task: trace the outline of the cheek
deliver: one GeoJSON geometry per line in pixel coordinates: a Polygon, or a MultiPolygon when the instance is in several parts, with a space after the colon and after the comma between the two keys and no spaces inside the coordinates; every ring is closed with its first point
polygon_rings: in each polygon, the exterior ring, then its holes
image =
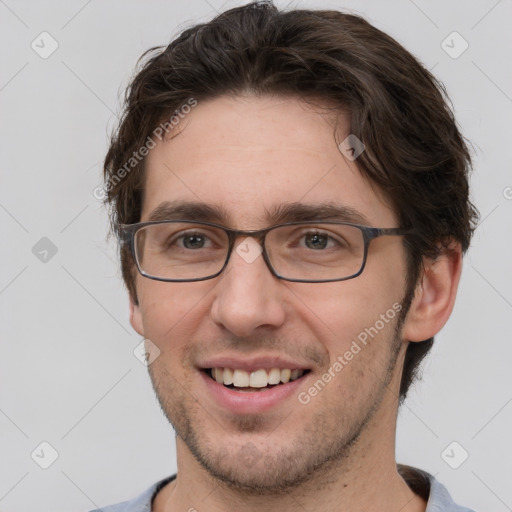
{"type": "Polygon", "coordinates": [[[179,346],[182,333],[186,331],[190,334],[193,326],[197,326],[201,317],[205,315],[205,308],[208,292],[203,283],[168,283],[156,281],[152,281],[139,285],[139,299],[145,336],[165,350],[165,345],[172,340],[173,346],[179,346]]]}
{"type": "Polygon", "coordinates": [[[362,275],[352,280],[297,289],[293,290],[301,300],[295,304],[299,325],[307,325],[315,338],[320,341],[329,355],[330,366],[342,356],[343,372],[347,378],[363,378],[362,372],[368,367],[379,367],[385,364],[393,345],[394,331],[403,294],[402,284],[388,279],[384,282],[376,283],[369,272],[366,278],[362,275]]]}
{"type": "Polygon", "coordinates": [[[320,295],[316,293],[307,299],[308,309],[304,309],[302,322],[310,327],[328,354],[328,365],[322,369],[323,376],[333,381],[332,395],[326,394],[325,399],[330,401],[334,395],[337,401],[341,396],[344,404],[357,404],[358,397],[372,395],[385,379],[395,347],[395,328],[401,305],[401,290],[382,290],[378,288],[356,284],[352,285],[343,287],[342,283],[320,295]]]}
{"type": "Polygon", "coordinates": [[[348,281],[315,286],[310,288],[303,288],[294,290],[295,294],[300,297],[301,301],[306,307],[301,308],[302,314],[309,317],[309,323],[321,324],[335,336],[346,338],[346,335],[354,335],[360,330],[373,324],[379,319],[379,315],[383,314],[402,298],[402,289],[397,286],[381,286],[360,277],[348,281]]]}

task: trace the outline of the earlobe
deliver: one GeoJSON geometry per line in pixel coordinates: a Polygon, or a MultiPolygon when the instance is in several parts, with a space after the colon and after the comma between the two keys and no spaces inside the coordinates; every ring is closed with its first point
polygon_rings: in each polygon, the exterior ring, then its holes
{"type": "Polygon", "coordinates": [[[130,323],[133,328],[139,335],[144,336],[143,332],[144,332],[141,312],[139,304],[135,304],[133,297],[130,294],[130,323]]]}
{"type": "Polygon", "coordinates": [[[425,258],[423,273],[416,287],[415,294],[404,324],[402,332],[404,339],[414,342],[424,341],[436,335],[446,323],[453,309],[462,267],[462,254],[460,244],[452,244],[435,259],[425,258]]]}

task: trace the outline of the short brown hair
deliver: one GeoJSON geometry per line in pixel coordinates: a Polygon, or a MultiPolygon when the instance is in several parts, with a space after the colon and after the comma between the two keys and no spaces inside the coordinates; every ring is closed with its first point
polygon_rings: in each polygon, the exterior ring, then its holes
{"type": "MultiPolygon", "coordinates": [[[[387,198],[395,209],[401,228],[415,227],[416,235],[405,238],[408,260],[408,296],[410,301],[424,257],[435,258],[450,240],[456,240],[466,252],[477,218],[477,211],[469,200],[468,177],[471,161],[467,146],[457,128],[443,85],[395,40],[371,25],[361,17],[332,10],[299,10],[281,11],[270,2],[262,1],[228,10],[207,23],[194,26],[184,31],[166,47],[154,47],[143,54],[143,64],[127,89],[123,115],[111,141],[104,165],[104,175],[113,232],[119,235],[120,223],[134,223],[140,221],[144,176],[144,158],[132,160],[157,127],[179,111],[192,98],[197,102],[225,95],[237,95],[248,91],[260,95],[291,95],[306,99],[321,99],[351,113],[350,132],[365,144],[366,149],[357,159],[358,168],[387,198]]],[[[400,397],[404,398],[423,358],[434,342],[432,338],[420,343],[409,343],[402,378],[400,397]]],[[[134,266],[128,248],[120,246],[123,278],[132,297],[136,301],[134,266]]]]}

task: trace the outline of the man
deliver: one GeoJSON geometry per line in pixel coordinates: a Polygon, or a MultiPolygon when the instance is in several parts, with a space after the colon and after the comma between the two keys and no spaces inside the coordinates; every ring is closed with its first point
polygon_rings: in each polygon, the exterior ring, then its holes
{"type": "Polygon", "coordinates": [[[105,160],[105,177],[113,229],[119,237],[123,275],[131,298],[131,325],[145,340],[151,379],[160,403],[177,436],[177,474],[156,484],[134,500],[107,508],[103,511],[170,511],[302,510],[463,511],[434,477],[414,468],[397,466],[394,453],[397,412],[425,354],[452,311],[461,270],[462,253],[467,250],[477,215],[468,198],[469,155],[437,81],[399,44],[357,16],[331,11],[281,11],[265,1],[229,10],[209,23],[188,29],[165,49],[155,49],[129,87],[125,112],[105,160]]]}

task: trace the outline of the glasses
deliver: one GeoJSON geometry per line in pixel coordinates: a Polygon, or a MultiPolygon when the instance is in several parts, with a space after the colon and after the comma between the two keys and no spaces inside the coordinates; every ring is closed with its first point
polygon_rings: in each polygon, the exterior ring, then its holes
{"type": "Polygon", "coordinates": [[[287,281],[313,283],[340,281],[354,278],[362,273],[366,263],[369,244],[373,239],[383,236],[397,236],[409,234],[413,231],[399,228],[377,228],[342,222],[293,222],[272,226],[265,229],[248,231],[231,229],[212,223],[187,220],[168,220],[155,222],[146,222],[121,226],[123,244],[128,244],[139,272],[147,278],[169,282],[188,282],[212,279],[220,275],[228,263],[237,239],[242,236],[251,238],[238,245],[235,252],[247,262],[252,262],[261,254],[271,273],[276,277],[287,281]]]}

